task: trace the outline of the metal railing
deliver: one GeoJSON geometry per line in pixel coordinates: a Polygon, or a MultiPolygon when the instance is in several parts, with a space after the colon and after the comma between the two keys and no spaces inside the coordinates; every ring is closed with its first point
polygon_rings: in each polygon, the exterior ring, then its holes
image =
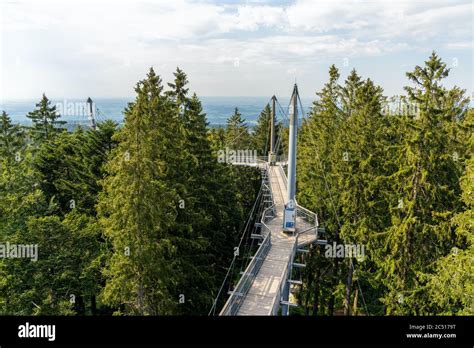
{"type": "Polygon", "coordinates": [[[234,156],[237,157],[232,160],[228,159],[227,163],[232,164],[253,165],[263,165],[263,164],[268,162],[268,156],[234,156]]]}
{"type": "MultiPolygon", "coordinates": [[[[278,292],[272,305],[272,310],[271,315],[277,315],[280,307],[283,301],[289,301],[289,299],[285,299],[283,298],[286,288],[286,287],[290,287],[289,280],[291,280],[293,267],[293,262],[297,253],[298,247],[299,249],[300,238],[305,236],[307,232],[313,233],[317,233],[317,225],[297,234],[296,235],[295,240],[290,257],[284,271],[278,292]]],[[[288,313],[281,313],[284,315],[288,315],[288,313]]],[[[290,289],[287,289],[288,293],[290,292],[290,289]]],[[[315,215],[314,213],[310,212],[311,213],[315,215]]],[[[306,210],[308,209],[302,208],[306,210]]]]}
{"type": "Polygon", "coordinates": [[[276,164],[279,163],[287,163],[287,156],[285,155],[277,155],[279,156],[273,155],[272,160],[272,162],[276,164]]]}
{"type": "Polygon", "coordinates": [[[277,315],[281,304],[282,300],[288,300],[282,298],[285,291],[285,287],[289,287],[290,285],[288,281],[291,277],[293,268],[293,261],[297,252],[298,246],[298,240],[299,236],[297,234],[295,240],[292,251],[287,264],[284,271],[278,292],[276,296],[272,305],[272,310],[271,315],[277,315]]]}
{"type": "Polygon", "coordinates": [[[301,231],[301,230],[297,231],[296,238],[296,245],[298,245],[300,237],[303,241],[303,245],[310,243],[313,241],[317,240],[318,236],[318,225],[319,227],[318,221],[317,214],[305,208],[300,206],[297,203],[296,209],[297,217],[299,217],[303,220],[307,222],[309,226],[307,229],[301,231]]]}
{"type": "Polygon", "coordinates": [[[220,313],[221,316],[230,315],[236,315],[245,298],[245,296],[250,288],[271,246],[271,233],[268,233],[254,256],[244,272],[242,276],[220,313]]]}
{"type": "MultiPolygon", "coordinates": [[[[245,297],[260,269],[271,247],[271,231],[266,223],[275,217],[275,204],[273,201],[273,197],[271,187],[265,183],[262,184],[266,187],[270,193],[272,204],[263,210],[260,225],[261,223],[261,234],[263,239],[257,251],[243,273],[242,276],[235,287],[230,296],[224,305],[219,315],[223,316],[236,315],[245,298],[245,297]]],[[[268,164],[265,164],[265,170],[268,170],[268,164]]]]}
{"type": "MultiPolygon", "coordinates": [[[[240,308],[269,251],[271,247],[271,231],[267,224],[271,220],[276,216],[275,205],[271,183],[263,183],[265,190],[270,193],[272,204],[263,210],[260,224],[261,228],[261,235],[263,239],[257,251],[243,273],[241,277],[221,311],[219,315],[236,315],[240,308]]],[[[300,238],[305,237],[310,234],[316,234],[317,239],[318,225],[318,221],[317,214],[305,208],[300,206],[296,202],[296,210],[297,216],[307,222],[310,227],[303,231],[297,233],[290,258],[283,274],[282,281],[280,285],[271,310],[271,315],[277,315],[279,310],[283,294],[287,290],[285,287],[290,286],[287,280],[291,278],[293,260],[297,251],[300,238]]],[[[278,165],[285,187],[287,189],[287,180],[286,175],[282,166],[278,165]]],[[[263,168],[269,173],[268,163],[262,164],[263,168]]]]}
{"type": "MultiPolygon", "coordinates": [[[[231,164],[248,165],[254,166],[256,165],[260,165],[264,163],[268,163],[270,157],[266,156],[234,156],[236,157],[232,160],[228,159],[227,163],[231,164]]],[[[285,163],[288,161],[287,160],[286,156],[276,156],[275,159],[275,163],[285,163]]]]}
{"type": "MultiPolygon", "coordinates": [[[[317,239],[317,233],[319,224],[317,214],[301,206],[296,202],[296,216],[307,222],[311,226],[308,229],[298,232],[297,235],[306,236],[310,234],[314,234],[317,239]]],[[[287,187],[287,178],[283,167],[280,164],[279,170],[284,182],[285,188],[287,187]]]]}
{"type": "Polygon", "coordinates": [[[288,190],[287,184],[288,186],[288,180],[284,170],[283,166],[279,165],[278,168],[279,166],[278,170],[280,171],[280,174],[283,179],[284,185],[286,190],[288,190]]]}
{"type": "Polygon", "coordinates": [[[296,205],[297,218],[298,216],[312,226],[317,227],[318,225],[318,221],[317,214],[297,204],[296,205]]]}

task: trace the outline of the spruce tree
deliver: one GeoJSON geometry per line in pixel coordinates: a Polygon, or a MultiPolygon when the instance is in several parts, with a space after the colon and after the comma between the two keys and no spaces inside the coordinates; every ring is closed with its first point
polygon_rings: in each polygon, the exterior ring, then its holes
{"type": "Polygon", "coordinates": [[[271,107],[268,103],[258,117],[257,124],[254,129],[252,136],[253,147],[257,152],[258,156],[267,156],[269,151],[270,145],[270,129],[272,113],[271,107]]]}
{"type": "MultiPolygon", "coordinates": [[[[318,99],[314,102],[309,117],[302,125],[298,141],[298,203],[319,214],[318,219],[327,231],[322,237],[330,242],[334,241],[339,242],[339,229],[337,215],[337,197],[339,193],[337,179],[333,170],[334,164],[341,155],[336,153],[335,143],[340,125],[339,93],[340,87],[338,83],[339,73],[336,67],[332,65],[329,70],[329,80],[320,92],[316,94],[318,99]]],[[[340,260],[336,259],[330,260],[324,257],[324,248],[320,246],[311,248],[304,274],[306,280],[300,300],[304,305],[307,315],[311,309],[314,316],[323,313],[332,315],[335,309],[336,287],[339,281],[340,260]],[[325,289],[329,289],[327,296],[321,292],[325,289]],[[323,268],[327,272],[321,272],[323,268]]]]}
{"type": "Polygon", "coordinates": [[[167,314],[171,313],[178,300],[177,294],[169,294],[169,283],[175,276],[175,272],[170,265],[176,250],[169,238],[169,229],[176,216],[176,192],[168,187],[163,181],[167,171],[166,160],[157,156],[167,157],[169,149],[162,147],[167,135],[162,126],[169,118],[170,107],[162,93],[161,80],[151,68],[146,79],[139,82],[135,89],[137,95],[134,102],[130,104],[125,111],[125,125],[114,138],[120,143],[112,152],[112,157],[107,166],[109,176],[103,181],[104,189],[99,204],[99,212],[106,237],[112,242],[113,250],[105,274],[107,281],[102,296],[103,300],[113,306],[119,306],[121,313],[148,315],[167,314]]]}
{"type": "Polygon", "coordinates": [[[170,97],[178,106],[182,108],[186,107],[187,101],[188,103],[188,98],[187,93],[188,95],[189,88],[184,88],[188,83],[187,76],[178,66],[176,70],[173,74],[175,78],[173,82],[168,83],[170,90],[165,93],[170,97]]]}
{"type": "MultiPolygon", "coordinates": [[[[426,274],[427,282],[426,290],[430,296],[428,302],[434,313],[444,315],[474,315],[474,282],[472,278],[472,268],[474,264],[474,228],[473,224],[474,218],[474,157],[473,153],[474,147],[474,133],[471,132],[470,138],[465,145],[471,155],[466,164],[466,170],[464,176],[460,180],[462,191],[461,198],[466,208],[461,212],[454,215],[451,221],[455,229],[455,233],[454,238],[455,244],[448,254],[442,257],[436,261],[433,272],[426,274]]],[[[472,125],[474,118],[474,110],[470,109],[467,122],[465,123],[471,124],[470,129],[473,130],[472,125]]]]}
{"type": "Polygon", "coordinates": [[[233,115],[231,115],[227,121],[226,136],[226,145],[229,149],[240,150],[244,150],[249,149],[250,143],[250,139],[247,124],[236,106],[233,115]]]}
{"type": "Polygon", "coordinates": [[[31,131],[34,138],[39,141],[48,140],[53,138],[56,133],[60,130],[62,125],[67,123],[64,121],[60,121],[59,118],[61,117],[56,110],[56,106],[51,106],[51,102],[44,93],[39,103],[36,104],[36,109],[26,115],[32,121],[33,125],[31,131]]]}
{"type": "Polygon", "coordinates": [[[11,160],[15,158],[18,151],[22,149],[24,145],[23,133],[19,125],[12,124],[11,119],[5,111],[3,111],[0,117],[0,157],[7,158],[11,160]]]}
{"type": "Polygon", "coordinates": [[[460,192],[457,170],[449,150],[449,122],[453,122],[453,118],[449,116],[449,108],[444,101],[447,91],[441,84],[442,80],[448,76],[449,70],[437,55],[433,52],[423,67],[417,65],[413,72],[407,73],[407,77],[415,85],[406,87],[410,101],[417,104],[419,111],[418,115],[406,118],[408,131],[399,154],[398,171],[392,175],[394,194],[391,198],[392,214],[392,227],[388,229],[385,243],[384,258],[381,264],[384,271],[384,282],[389,292],[383,297],[389,314],[420,314],[427,313],[425,294],[421,289],[420,274],[427,271],[429,265],[451,248],[452,242],[449,237],[452,233],[452,229],[447,222],[460,205],[458,197],[460,192]]]}
{"type": "MultiPolygon", "coordinates": [[[[389,208],[385,201],[386,180],[385,165],[387,161],[386,153],[389,143],[386,135],[387,123],[385,117],[381,114],[383,100],[382,89],[374,84],[371,80],[367,79],[359,84],[355,92],[355,97],[350,107],[351,112],[347,117],[337,142],[339,157],[336,168],[340,174],[338,186],[341,192],[339,199],[341,206],[341,226],[340,237],[344,244],[363,246],[367,256],[361,263],[361,271],[367,270],[366,275],[372,278],[373,262],[371,253],[373,236],[383,230],[390,225],[389,208]]],[[[347,270],[345,308],[345,313],[349,315],[351,307],[351,298],[353,287],[353,282],[357,276],[355,266],[358,262],[355,257],[348,257],[347,262],[347,270]]]]}

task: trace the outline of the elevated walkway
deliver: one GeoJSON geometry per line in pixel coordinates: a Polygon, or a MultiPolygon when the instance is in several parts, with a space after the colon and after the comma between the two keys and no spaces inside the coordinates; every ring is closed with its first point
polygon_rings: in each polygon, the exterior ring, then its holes
{"type": "Polygon", "coordinates": [[[281,162],[274,166],[259,162],[259,166],[267,171],[268,185],[274,204],[264,211],[261,223],[261,240],[260,247],[245,271],[230,297],[219,315],[277,315],[285,292],[287,292],[290,285],[293,260],[298,249],[317,241],[318,237],[318,222],[315,214],[297,205],[296,232],[292,234],[283,233],[283,218],[285,198],[287,194],[287,180],[281,162]]]}

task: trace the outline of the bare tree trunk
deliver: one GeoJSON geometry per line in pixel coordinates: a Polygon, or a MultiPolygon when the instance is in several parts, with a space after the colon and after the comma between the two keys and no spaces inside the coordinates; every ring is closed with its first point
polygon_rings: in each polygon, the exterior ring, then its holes
{"type": "Polygon", "coordinates": [[[313,316],[315,316],[318,314],[319,304],[319,296],[320,284],[319,280],[320,276],[320,272],[318,268],[316,271],[315,277],[315,281],[316,283],[314,289],[314,295],[313,312],[313,316]]]}
{"type": "Polygon", "coordinates": [[[348,265],[348,273],[346,283],[346,293],[344,305],[344,315],[348,316],[351,314],[350,311],[350,302],[352,286],[352,281],[353,271],[352,266],[351,259],[347,259],[349,260],[348,265]]]}
{"type": "Polygon", "coordinates": [[[311,278],[308,271],[307,282],[307,289],[305,295],[305,299],[304,303],[305,309],[305,315],[308,316],[310,315],[310,308],[309,304],[311,292],[311,289],[313,281],[312,276],[311,278]]]}
{"type": "Polygon", "coordinates": [[[95,295],[91,295],[91,313],[93,316],[97,315],[97,310],[96,297],[95,295]]]}
{"type": "Polygon", "coordinates": [[[75,308],[77,312],[77,314],[82,316],[85,315],[85,301],[83,296],[77,296],[76,299],[75,304],[75,308]]]}
{"type": "Polygon", "coordinates": [[[358,288],[355,289],[355,290],[353,306],[353,315],[355,316],[357,315],[358,303],[358,288]]]}
{"type": "Polygon", "coordinates": [[[142,281],[140,279],[137,296],[138,308],[139,315],[145,315],[145,311],[144,294],[144,289],[142,281]]]}
{"type": "Polygon", "coordinates": [[[335,297],[334,291],[337,284],[337,280],[338,266],[339,262],[338,258],[334,258],[333,268],[331,276],[332,276],[331,285],[331,295],[329,299],[328,306],[328,313],[331,317],[334,313],[335,297]]]}

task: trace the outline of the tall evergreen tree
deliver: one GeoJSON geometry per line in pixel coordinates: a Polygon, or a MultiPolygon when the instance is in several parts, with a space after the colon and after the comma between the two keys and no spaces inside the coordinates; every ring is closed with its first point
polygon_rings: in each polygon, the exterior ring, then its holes
{"type": "Polygon", "coordinates": [[[33,126],[31,130],[32,134],[35,139],[40,141],[48,139],[52,139],[55,134],[60,130],[62,125],[67,123],[64,121],[60,121],[59,118],[61,117],[56,110],[56,106],[51,106],[51,102],[44,93],[39,103],[36,104],[36,109],[33,111],[27,114],[27,117],[32,120],[33,126]]]}
{"type": "Polygon", "coordinates": [[[434,313],[446,315],[474,315],[474,283],[472,279],[472,268],[474,264],[474,227],[472,223],[474,219],[474,157],[473,153],[474,147],[474,139],[472,123],[474,120],[474,110],[470,109],[466,122],[471,131],[470,138],[466,144],[466,148],[471,155],[467,162],[465,174],[460,180],[462,189],[461,199],[466,206],[465,210],[453,216],[451,221],[455,228],[455,233],[454,237],[455,245],[447,255],[437,260],[434,267],[434,272],[427,275],[427,283],[426,290],[430,296],[428,302],[434,313]]]}
{"type": "MultiPolygon", "coordinates": [[[[336,153],[335,143],[340,125],[339,93],[340,87],[338,83],[339,73],[336,67],[332,65],[329,70],[329,80],[320,92],[316,94],[318,98],[314,103],[308,119],[304,122],[299,133],[298,158],[298,202],[312,211],[318,212],[319,219],[324,225],[326,229],[325,237],[330,241],[340,242],[337,212],[337,198],[339,193],[337,177],[334,176],[333,166],[341,154],[336,153]]],[[[324,249],[317,246],[312,248],[307,261],[308,265],[305,271],[306,282],[300,300],[304,305],[307,315],[311,309],[314,315],[325,313],[332,315],[335,309],[336,293],[335,289],[339,281],[340,259],[329,260],[324,257],[324,249]],[[325,288],[330,290],[326,298],[322,293],[325,288]]]]}
{"type": "Polygon", "coordinates": [[[175,270],[171,269],[170,263],[176,250],[170,242],[168,231],[176,216],[176,192],[169,189],[163,181],[166,174],[166,161],[157,155],[168,156],[163,144],[167,134],[163,134],[163,123],[169,120],[170,107],[162,93],[161,80],[151,68],[146,79],[139,82],[135,89],[137,95],[135,101],[128,106],[125,112],[125,125],[117,135],[116,140],[120,142],[107,166],[109,176],[103,181],[104,189],[99,205],[99,210],[106,237],[112,242],[113,251],[105,273],[107,282],[103,292],[103,299],[112,306],[120,306],[120,312],[145,315],[170,314],[177,301],[177,297],[169,295],[169,281],[175,277],[175,270]]]}
{"type": "Polygon", "coordinates": [[[231,149],[240,150],[244,150],[249,149],[250,145],[250,138],[247,125],[237,107],[236,107],[233,114],[227,121],[226,136],[226,146],[231,149]]]}
{"type": "Polygon", "coordinates": [[[437,55],[433,52],[423,67],[417,65],[413,72],[407,73],[408,79],[414,83],[414,87],[406,87],[410,100],[419,106],[419,116],[407,119],[409,131],[406,135],[400,154],[398,171],[392,176],[395,195],[391,198],[392,212],[392,227],[388,229],[385,243],[384,260],[380,262],[384,272],[384,282],[388,289],[384,299],[389,314],[417,314],[428,313],[423,299],[426,295],[422,290],[419,274],[428,270],[428,266],[451,248],[452,244],[449,237],[453,232],[448,223],[449,219],[458,208],[460,203],[458,198],[460,191],[458,182],[459,176],[449,150],[449,142],[447,122],[453,122],[447,113],[447,106],[444,101],[447,91],[440,83],[450,71],[437,55]]]}
{"type": "Polygon", "coordinates": [[[252,136],[253,147],[257,152],[258,156],[267,156],[270,148],[270,131],[272,112],[271,108],[269,104],[267,104],[258,117],[257,124],[254,129],[252,136]]]}
{"type": "Polygon", "coordinates": [[[12,124],[11,119],[5,111],[3,111],[0,117],[0,157],[12,159],[16,157],[17,152],[24,146],[24,142],[23,133],[19,125],[12,124]]]}
{"type": "Polygon", "coordinates": [[[165,93],[170,96],[173,101],[177,104],[180,109],[181,107],[181,112],[183,112],[187,105],[188,99],[187,93],[188,95],[189,88],[184,88],[188,83],[187,75],[177,66],[176,72],[173,73],[175,78],[173,82],[168,83],[170,90],[165,93]]]}
{"type": "MultiPolygon", "coordinates": [[[[387,123],[381,112],[383,99],[382,89],[374,84],[371,80],[367,79],[359,84],[355,92],[355,98],[350,106],[350,112],[339,135],[337,145],[340,155],[336,163],[336,169],[340,174],[338,186],[340,190],[339,200],[341,205],[341,227],[340,236],[344,244],[364,246],[366,251],[370,254],[371,239],[375,233],[382,231],[390,224],[389,213],[389,208],[385,200],[386,180],[385,165],[388,160],[386,156],[388,144],[386,133],[387,123]]],[[[353,286],[356,259],[349,257],[347,261],[347,272],[345,302],[345,314],[349,315],[351,308],[351,298],[353,286]]],[[[367,270],[366,275],[372,276],[373,268],[371,257],[368,257],[361,266],[367,270]]]]}

